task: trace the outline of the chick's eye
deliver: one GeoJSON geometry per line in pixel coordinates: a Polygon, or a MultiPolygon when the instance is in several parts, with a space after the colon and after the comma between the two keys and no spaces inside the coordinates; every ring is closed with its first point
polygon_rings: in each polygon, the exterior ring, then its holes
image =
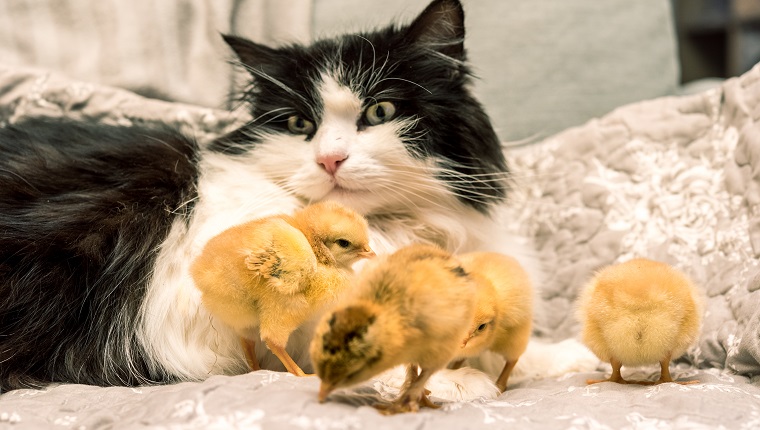
{"type": "Polygon", "coordinates": [[[368,107],[365,112],[365,117],[368,123],[373,126],[385,123],[392,119],[396,112],[396,108],[394,104],[390,102],[386,101],[374,104],[368,107]]]}
{"type": "Polygon", "coordinates": [[[314,123],[298,115],[293,115],[288,118],[288,128],[291,133],[307,135],[312,133],[314,130],[314,123]]]}
{"type": "Polygon", "coordinates": [[[345,239],[340,239],[336,240],[336,242],[337,245],[343,248],[347,248],[351,245],[350,241],[349,241],[345,239]]]}
{"type": "Polygon", "coordinates": [[[477,331],[480,332],[481,332],[486,329],[487,325],[486,323],[482,323],[484,324],[480,324],[477,328],[477,331]]]}

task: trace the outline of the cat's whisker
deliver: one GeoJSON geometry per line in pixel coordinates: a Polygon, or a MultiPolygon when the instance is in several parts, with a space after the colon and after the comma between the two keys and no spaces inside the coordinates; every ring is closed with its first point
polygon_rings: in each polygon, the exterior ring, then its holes
{"type": "MultiPolygon", "coordinates": [[[[457,68],[467,65],[464,61],[454,58],[442,53],[435,49],[432,49],[428,51],[432,55],[438,56],[440,58],[444,59],[448,61],[457,68]]],[[[462,39],[460,41],[452,43],[431,45],[432,46],[442,47],[454,45],[458,43],[462,43],[462,39]]]]}
{"type": "Polygon", "coordinates": [[[257,78],[268,81],[272,83],[290,95],[301,101],[305,106],[310,106],[311,104],[303,95],[299,93],[295,90],[291,88],[280,80],[272,76],[260,69],[244,64],[243,65],[244,68],[257,78]]]}
{"type": "MultiPolygon", "coordinates": [[[[466,175],[459,175],[456,177],[447,177],[442,183],[463,189],[469,189],[467,187],[487,189],[493,189],[494,185],[504,184],[504,179],[497,178],[485,180],[483,179],[476,179],[470,178],[466,175]]],[[[410,174],[410,172],[399,172],[394,175],[408,179],[419,180],[418,184],[422,184],[428,182],[432,185],[436,185],[440,186],[441,183],[428,178],[421,177],[416,174],[410,174]]]]}
{"type": "Polygon", "coordinates": [[[467,173],[449,169],[432,167],[430,173],[442,177],[446,178],[447,181],[452,180],[456,181],[461,180],[467,181],[468,180],[474,180],[479,182],[496,181],[502,181],[511,179],[514,176],[509,172],[499,172],[499,171],[480,173],[467,173]]]}
{"type": "Polygon", "coordinates": [[[469,156],[461,154],[457,157],[463,161],[454,160],[452,158],[441,156],[436,157],[439,164],[445,166],[467,168],[471,168],[473,164],[477,165],[483,163],[483,161],[487,161],[479,157],[469,156]]]}
{"type": "Polygon", "coordinates": [[[490,186],[472,186],[466,187],[455,184],[451,184],[447,183],[447,188],[452,191],[457,192],[459,196],[474,195],[481,196],[487,198],[491,200],[498,201],[503,197],[499,194],[495,195],[491,193],[488,193],[488,191],[493,191],[497,188],[490,186]]]}
{"type": "Polygon", "coordinates": [[[553,201],[549,200],[537,200],[530,198],[525,198],[523,204],[527,206],[536,207],[554,208],[567,209],[575,209],[582,210],[588,208],[581,205],[577,205],[557,203],[553,201]]]}
{"type": "Polygon", "coordinates": [[[399,199],[407,202],[406,206],[408,209],[419,210],[423,207],[418,203],[423,202],[428,203],[430,208],[438,208],[447,210],[451,208],[442,204],[437,200],[432,199],[423,194],[412,192],[408,192],[415,198],[413,199],[405,194],[399,192],[399,187],[395,184],[389,184],[387,185],[383,184],[378,187],[389,192],[388,195],[394,196],[385,200],[392,203],[399,199]]]}
{"type": "Polygon", "coordinates": [[[434,93],[433,92],[421,85],[415,82],[408,79],[401,78],[395,77],[386,77],[378,81],[376,85],[386,81],[393,80],[406,82],[415,86],[416,86],[432,95],[434,93]]]}
{"type": "Polygon", "coordinates": [[[458,171],[463,171],[472,170],[475,168],[472,166],[488,166],[492,171],[502,173],[510,173],[507,171],[503,170],[502,166],[499,166],[481,161],[477,163],[466,163],[456,162],[452,160],[438,157],[436,160],[437,167],[441,169],[446,169],[458,171]]]}
{"type": "Polygon", "coordinates": [[[500,181],[511,178],[509,172],[478,173],[470,174],[454,170],[442,168],[438,166],[425,166],[424,170],[410,170],[408,165],[402,164],[386,163],[385,167],[393,170],[395,174],[418,175],[421,180],[428,180],[434,177],[444,177],[448,180],[485,182],[490,181],[500,181]]]}
{"type": "Polygon", "coordinates": [[[431,193],[423,193],[421,189],[415,183],[415,187],[411,188],[402,187],[403,182],[386,179],[385,181],[381,180],[376,182],[374,186],[378,188],[388,190],[393,192],[396,198],[400,197],[408,201],[414,205],[415,200],[410,199],[405,195],[411,195],[417,199],[428,203],[431,207],[435,207],[443,209],[450,209],[450,207],[442,204],[440,198],[433,198],[437,194],[441,196],[443,189],[439,184],[437,187],[428,186],[428,190],[434,191],[431,193]]]}
{"type": "Polygon", "coordinates": [[[300,187],[293,185],[289,184],[287,181],[283,180],[284,181],[280,181],[276,184],[279,186],[289,194],[292,195],[298,195],[299,193],[300,187]]]}
{"type": "MultiPolygon", "coordinates": [[[[485,204],[496,201],[497,202],[502,200],[502,197],[483,193],[481,192],[477,192],[471,188],[464,188],[448,187],[447,195],[450,195],[467,200],[485,204]]],[[[425,188],[420,191],[435,191],[439,193],[441,192],[440,187],[424,186],[415,188],[425,188]]],[[[406,190],[411,193],[417,190],[406,190]]],[[[491,188],[484,188],[490,190],[491,188]]]]}
{"type": "MultiPolygon", "coordinates": [[[[475,181],[467,181],[465,176],[462,180],[457,182],[446,180],[443,184],[449,191],[453,191],[456,196],[470,200],[486,203],[494,201],[500,201],[504,198],[499,195],[494,195],[478,191],[480,190],[489,191],[495,188],[481,180],[475,181]]],[[[426,190],[441,192],[442,188],[442,184],[428,176],[420,174],[416,172],[400,171],[396,171],[393,176],[404,178],[403,183],[415,182],[415,188],[423,188],[426,190]]]]}
{"type": "Polygon", "coordinates": [[[284,116],[288,116],[295,113],[294,109],[290,107],[282,107],[278,108],[275,108],[258,115],[252,120],[250,121],[249,125],[253,124],[258,123],[264,118],[271,115],[274,118],[269,119],[262,124],[264,124],[277,119],[284,116]]]}
{"type": "Polygon", "coordinates": [[[444,183],[455,189],[464,190],[474,190],[478,189],[491,190],[502,187],[506,185],[505,181],[511,178],[509,175],[498,172],[491,174],[486,173],[473,175],[452,171],[437,172],[436,170],[432,169],[427,175],[401,170],[393,172],[397,176],[403,176],[411,180],[420,181],[432,181],[429,177],[437,177],[443,180],[444,183]]]}
{"type": "Polygon", "coordinates": [[[183,202],[175,208],[170,211],[170,213],[174,214],[178,214],[183,213],[185,208],[186,208],[190,205],[193,204],[199,200],[199,198],[196,194],[196,196],[183,202]]]}
{"type": "Polygon", "coordinates": [[[185,154],[174,147],[169,143],[162,139],[152,136],[146,136],[146,139],[153,141],[160,144],[165,147],[174,152],[181,155],[182,156],[186,159],[189,159],[186,154],[185,154]]]}
{"type": "MultiPolygon", "coordinates": [[[[376,50],[374,44],[368,39],[362,35],[358,35],[359,39],[360,38],[369,44],[372,50],[372,59],[370,69],[362,72],[359,77],[360,82],[371,79],[374,75],[375,71],[376,57],[376,50]]],[[[360,53],[359,64],[363,64],[363,59],[360,53]]],[[[356,88],[351,89],[356,89],[360,88],[360,85],[357,85],[356,88]]]]}
{"type": "MultiPolygon", "coordinates": [[[[382,77],[385,72],[386,67],[390,58],[390,52],[386,52],[386,55],[382,65],[375,71],[375,67],[376,61],[373,61],[372,68],[372,72],[366,86],[367,90],[366,92],[370,94],[374,94],[374,91],[377,85],[382,82],[382,77]]],[[[373,50],[374,52],[374,45],[373,50]]]]}
{"type": "Polygon", "coordinates": [[[557,172],[547,172],[543,173],[527,172],[513,172],[510,177],[516,182],[522,182],[527,180],[542,179],[562,179],[564,176],[564,174],[557,172]]]}
{"type": "Polygon", "coordinates": [[[252,118],[248,120],[239,128],[242,130],[244,130],[253,125],[255,121],[255,118],[252,118]]]}

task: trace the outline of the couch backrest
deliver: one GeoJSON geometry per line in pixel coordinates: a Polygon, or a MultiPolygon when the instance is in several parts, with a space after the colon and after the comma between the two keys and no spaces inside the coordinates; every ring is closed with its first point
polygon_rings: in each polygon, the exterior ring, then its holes
{"type": "MultiPolygon", "coordinates": [[[[422,10],[429,0],[187,0],[158,1],[152,0],[1,0],[0,5],[0,64],[42,67],[69,75],[74,79],[122,87],[147,95],[210,107],[224,107],[231,93],[232,72],[228,62],[233,56],[222,43],[219,32],[234,32],[265,43],[301,41],[349,30],[386,25],[393,19],[406,21],[422,10]]],[[[463,0],[466,12],[467,48],[478,79],[474,88],[485,105],[502,139],[513,140],[543,137],[633,101],[672,94],[677,87],[678,67],[670,0],[463,0]]]]}
{"type": "MultiPolygon", "coordinates": [[[[466,43],[470,60],[478,77],[475,88],[503,140],[515,140],[543,137],[570,126],[579,124],[629,102],[673,94],[678,86],[679,72],[674,24],[670,0],[462,0],[465,9],[466,43]]],[[[381,2],[348,0],[314,0],[312,35],[318,36],[348,29],[364,29],[384,24],[395,18],[410,20],[428,4],[428,0],[385,0],[381,2]]]]}

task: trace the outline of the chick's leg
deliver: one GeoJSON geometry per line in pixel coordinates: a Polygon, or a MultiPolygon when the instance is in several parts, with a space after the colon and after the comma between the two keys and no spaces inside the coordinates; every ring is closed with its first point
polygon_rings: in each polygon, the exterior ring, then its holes
{"type": "Polygon", "coordinates": [[[466,359],[464,358],[460,359],[459,359],[451,363],[449,366],[450,369],[455,369],[453,370],[459,369],[463,366],[466,359]]]}
{"type": "Polygon", "coordinates": [[[255,341],[241,337],[240,338],[240,342],[245,355],[246,361],[251,371],[255,371],[261,369],[255,354],[255,341]]]}
{"type": "Polygon", "coordinates": [[[661,373],[660,378],[653,384],[657,384],[671,382],[675,382],[682,385],[687,385],[699,383],[699,380],[683,381],[675,381],[673,380],[669,371],[669,366],[671,359],[671,354],[668,354],[665,358],[660,361],[661,373]]]}
{"type": "Polygon", "coordinates": [[[416,364],[408,365],[406,373],[405,381],[402,389],[408,389],[409,385],[410,387],[418,377],[419,373],[419,368],[416,364]]]}
{"type": "Polygon", "coordinates": [[[406,389],[405,394],[402,398],[406,397],[408,403],[411,404],[415,412],[417,411],[420,405],[426,407],[436,409],[440,407],[434,404],[427,396],[430,392],[425,389],[425,385],[434,372],[434,370],[423,368],[421,368],[418,375],[406,389]]]}
{"type": "Polygon", "coordinates": [[[591,379],[587,380],[587,385],[604,382],[614,382],[624,384],[628,384],[628,382],[622,377],[621,373],[622,363],[613,357],[610,361],[612,368],[612,373],[609,379],[605,379],[595,380],[591,379]]]}
{"type": "Polygon", "coordinates": [[[413,364],[407,365],[405,380],[400,390],[400,394],[396,401],[390,404],[377,404],[373,406],[384,414],[389,415],[405,411],[400,410],[397,404],[403,395],[418,377],[419,371],[418,365],[413,364]]]}
{"type": "Polygon", "coordinates": [[[661,383],[674,382],[669,371],[669,367],[671,356],[669,353],[667,356],[660,361],[661,373],[660,378],[654,383],[657,384],[661,383]]]}
{"type": "Polygon", "coordinates": [[[517,360],[507,360],[503,369],[496,381],[497,386],[502,393],[506,391],[508,379],[512,371],[516,364],[517,360]]]}
{"type": "Polygon", "coordinates": [[[303,371],[295,362],[285,349],[284,345],[279,342],[274,342],[269,339],[263,339],[265,343],[272,353],[280,360],[287,370],[289,372],[297,376],[311,376],[304,373],[303,371]]]}
{"type": "Polygon", "coordinates": [[[434,404],[427,396],[430,392],[424,388],[427,381],[434,372],[424,368],[418,372],[418,366],[414,365],[410,365],[407,370],[407,374],[406,381],[399,396],[391,405],[375,406],[382,413],[386,415],[408,412],[417,412],[421,406],[437,409],[440,406],[434,404]]]}

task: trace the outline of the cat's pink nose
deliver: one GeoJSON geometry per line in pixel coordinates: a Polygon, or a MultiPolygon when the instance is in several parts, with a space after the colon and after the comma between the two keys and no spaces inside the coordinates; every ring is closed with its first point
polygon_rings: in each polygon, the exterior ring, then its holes
{"type": "Polygon", "coordinates": [[[331,154],[329,155],[324,155],[317,157],[316,161],[328,174],[334,175],[344,160],[345,161],[349,156],[342,154],[331,154]]]}

